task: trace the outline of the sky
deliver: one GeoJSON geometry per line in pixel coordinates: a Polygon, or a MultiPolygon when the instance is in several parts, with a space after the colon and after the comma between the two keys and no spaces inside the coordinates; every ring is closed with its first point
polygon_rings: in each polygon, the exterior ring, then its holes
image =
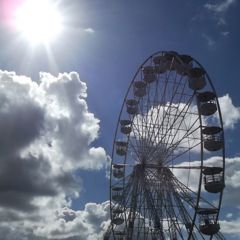
{"type": "MultiPolygon", "coordinates": [[[[40,240],[57,239],[71,240],[80,239],[97,239],[106,230],[109,223],[109,185],[108,170],[117,120],[126,91],[137,69],[147,57],[158,51],[174,51],[192,56],[204,66],[211,78],[218,95],[222,111],[225,129],[226,159],[226,185],[220,217],[221,229],[227,239],[234,240],[240,237],[240,151],[239,146],[240,124],[239,72],[240,34],[239,28],[240,16],[240,0],[199,1],[191,0],[130,0],[101,0],[59,0],[53,1],[63,16],[63,29],[56,39],[47,45],[43,44],[32,45],[9,23],[13,17],[13,13],[25,0],[5,0],[0,3],[0,139],[0,234],[4,240],[15,240],[36,239],[40,240]]],[[[43,22],[46,13],[41,12],[43,22]]]]}

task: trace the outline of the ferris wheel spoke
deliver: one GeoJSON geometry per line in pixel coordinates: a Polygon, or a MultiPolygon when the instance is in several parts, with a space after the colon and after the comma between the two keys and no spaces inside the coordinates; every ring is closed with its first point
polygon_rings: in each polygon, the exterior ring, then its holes
{"type": "Polygon", "coordinates": [[[137,186],[134,186],[132,190],[131,199],[130,198],[131,204],[129,210],[129,212],[127,222],[127,235],[128,239],[132,239],[133,235],[134,225],[136,216],[137,200],[137,186]]]}
{"type": "MultiPolygon", "coordinates": [[[[197,193],[192,190],[184,184],[172,173],[173,179],[174,182],[178,189],[182,190],[179,192],[182,199],[189,204],[192,208],[196,208],[197,206],[197,193]]],[[[209,206],[207,207],[216,208],[214,205],[202,197],[201,196],[201,201],[206,205],[208,205],[209,206]]]]}
{"type": "MultiPolygon", "coordinates": [[[[172,138],[168,137],[168,140],[166,141],[169,145],[174,143],[176,137],[177,137],[184,132],[186,132],[185,135],[181,136],[182,137],[178,140],[185,139],[189,136],[188,133],[190,133],[190,135],[199,128],[199,126],[195,127],[195,126],[198,121],[197,117],[196,120],[193,122],[192,122],[190,127],[186,127],[185,122],[186,115],[188,115],[190,114],[186,112],[181,116],[181,120],[176,127],[173,128],[174,132],[179,133],[177,134],[173,134],[173,136],[172,138]],[[196,128],[194,130],[190,132],[194,127],[196,128]],[[185,126],[185,127],[183,126],[184,124],[185,126]]],[[[169,136],[172,136],[172,135],[169,134],[169,136]]]]}
{"type": "MultiPolygon", "coordinates": [[[[185,227],[185,229],[189,234],[190,230],[191,226],[192,228],[193,219],[186,209],[179,194],[174,189],[174,193],[173,195],[178,205],[179,214],[180,214],[182,221],[185,227]]],[[[192,236],[192,238],[193,240],[198,239],[195,233],[193,231],[192,236]]],[[[194,222],[194,226],[198,229],[198,227],[194,222]]],[[[200,237],[201,236],[203,240],[204,238],[202,234],[201,233],[200,237]]]]}
{"type": "Polygon", "coordinates": [[[141,149],[141,146],[138,145],[134,139],[130,138],[129,137],[128,145],[130,153],[131,151],[132,157],[135,161],[139,161],[140,158],[141,160],[141,151],[138,150],[141,149]],[[135,155],[135,156],[133,155],[134,153],[135,155]]]}
{"type": "MultiPolygon", "coordinates": [[[[172,187],[171,177],[167,174],[166,174],[168,177],[168,182],[167,186],[170,191],[166,189],[165,192],[165,196],[166,194],[167,198],[165,206],[167,206],[166,211],[168,216],[170,216],[167,218],[170,218],[170,221],[169,221],[171,225],[169,226],[169,230],[173,230],[168,234],[173,235],[173,240],[176,235],[178,232],[178,236],[182,239],[184,239],[182,231],[180,225],[177,214],[177,206],[175,201],[174,200],[172,190],[173,192],[173,185],[172,187]]],[[[165,173],[165,170],[164,171],[165,173]]]]}
{"type": "MultiPolygon", "coordinates": [[[[182,141],[185,139],[198,140],[197,145],[192,145],[192,146],[188,147],[189,148],[185,151],[183,152],[185,153],[192,149],[193,146],[194,146],[194,147],[200,144],[200,139],[194,138],[192,139],[188,137],[191,135],[198,130],[199,130],[200,127],[199,126],[197,127],[196,128],[192,130],[191,128],[187,130],[184,136],[183,135],[181,139],[180,139],[174,143],[173,140],[174,142],[174,136],[171,142],[166,145],[170,146],[166,149],[166,158],[167,160],[169,156],[172,155],[177,148],[182,143],[184,146],[184,143],[188,143],[188,141],[186,142],[182,141]]],[[[185,147],[183,146],[183,148],[187,148],[185,147]]],[[[192,144],[195,142],[193,140],[193,143],[192,144]]]]}
{"type": "Polygon", "coordinates": [[[147,185],[145,181],[144,188],[144,193],[146,204],[147,202],[147,207],[149,212],[149,216],[154,225],[154,227],[157,231],[161,238],[159,238],[164,240],[165,238],[163,230],[163,224],[161,214],[161,212],[157,211],[154,200],[154,197],[151,192],[148,188],[148,183],[147,185]],[[160,213],[160,217],[159,215],[160,213]]]}
{"type": "MultiPolygon", "coordinates": [[[[177,217],[175,218],[180,220],[184,225],[184,231],[190,232],[190,228],[193,221],[193,219],[186,209],[182,201],[183,199],[189,206],[189,204],[192,208],[194,212],[196,205],[195,203],[191,201],[193,199],[193,195],[197,194],[182,184],[180,183],[178,184],[174,181],[178,181],[171,172],[167,169],[164,170],[168,172],[169,178],[169,186],[167,191],[167,195],[171,193],[172,198],[174,198],[175,205],[171,205],[171,209],[177,209],[177,211],[181,217],[182,218],[177,217]],[[184,188],[178,186],[182,185],[186,188],[184,188]]],[[[195,233],[192,233],[192,238],[194,239],[198,239],[195,235],[195,233]]],[[[182,230],[179,231],[180,234],[181,232],[181,236],[183,235],[182,230]]],[[[200,236],[204,239],[205,239],[201,233],[200,232],[200,236]]],[[[194,226],[198,229],[198,227],[194,222],[194,226]]],[[[171,202],[168,197],[168,203],[171,202]]]]}
{"type": "Polygon", "coordinates": [[[199,143],[201,142],[197,143],[194,145],[190,147],[186,150],[180,153],[175,155],[171,154],[170,154],[167,156],[169,160],[165,163],[167,164],[171,163],[169,162],[173,163],[175,159],[180,158],[178,157],[182,156],[193,149],[194,149],[202,143],[199,143]],[[170,157],[169,159],[170,155],[172,155],[171,159],[170,157]]]}
{"type": "Polygon", "coordinates": [[[181,209],[179,209],[180,207],[178,203],[174,197],[175,191],[175,187],[171,179],[172,178],[167,169],[164,169],[161,173],[161,175],[160,175],[156,173],[156,177],[158,178],[160,183],[159,185],[159,189],[155,188],[155,190],[157,194],[159,199],[162,199],[163,202],[161,208],[163,208],[165,213],[163,216],[167,221],[169,232],[170,239],[175,239],[178,234],[178,238],[184,239],[184,235],[185,227],[184,229],[179,225],[183,225],[183,223],[186,227],[186,220],[184,223],[183,219],[179,219],[177,212],[179,213],[181,209]],[[163,184],[164,182],[166,186],[163,189],[163,184]]]}
{"type": "MultiPolygon", "coordinates": [[[[158,102],[155,94],[154,100],[155,100],[153,104],[149,107],[148,108],[147,114],[142,114],[145,115],[146,117],[148,116],[148,112],[151,111],[151,117],[150,122],[148,118],[146,118],[146,123],[152,124],[153,126],[157,124],[158,119],[157,116],[158,116],[161,109],[163,110],[163,115],[165,111],[164,108],[161,108],[162,103],[165,103],[166,101],[165,97],[169,80],[170,73],[168,73],[166,77],[166,81],[163,81],[163,82],[160,80],[156,82],[157,86],[156,85],[156,89],[159,89],[158,86],[159,83],[163,83],[164,87],[161,89],[163,89],[163,93],[161,94],[161,98],[158,102]],[[157,109],[156,116],[152,117],[154,114],[154,109],[156,109],[156,108],[151,107],[156,105],[156,103],[160,103],[157,109]]],[[[152,141],[151,140],[154,134],[154,131],[152,131],[149,136],[147,140],[147,144],[150,144],[148,143],[152,141]]],[[[146,131],[147,127],[145,130],[146,131]]],[[[149,97],[148,98],[149,100],[149,97]]]]}
{"type": "MultiPolygon", "coordinates": [[[[177,119],[178,121],[180,117],[181,118],[181,122],[182,122],[184,118],[188,112],[188,111],[190,107],[190,105],[193,99],[194,95],[192,95],[192,96],[180,111],[179,108],[180,104],[176,109],[176,113],[178,113],[173,115],[174,118],[172,120],[171,125],[170,125],[161,139],[161,144],[163,140],[168,136],[167,133],[168,135],[170,130],[171,131],[175,125],[177,121],[177,119]]],[[[178,127],[180,125],[179,123],[178,127]]]]}
{"type": "MultiPolygon", "coordinates": [[[[173,100],[175,96],[177,93],[178,88],[180,85],[181,81],[178,82],[180,83],[178,83],[176,91],[174,92],[168,104],[166,105],[166,103],[162,106],[161,104],[163,111],[164,109],[162,116],[159,118],[162,119],[160,124],[159,131],[155,133],[155,136],[159,135],[157,134],[163,135],[164,131],[164,126],[163,128],[164,124],[166,127],[169,123],[170,118],[171,114],[170,115],[171,111],[171,110],[173,106],[173,100]],[[165,111],[166,106],[167,107],[167,108],[165,111]]],[[[185,87],[185,83],[183,88],[184,89],[185,87]]],[[[179,103],[177,104],[180,104],[180,100],[179,103]]],[[[181,98],[180,99],[181,101],[181,98]]],[[[157,117],[156,118],[157,120],[157,117]]]]}
{"type": "MultiPolygon", "coordinates": [[[[174,98],[177,93],[177,92],[179,85],[179,83],[175,91],[173,91],[173,94],[171,99],[167,106],[167,108],[165,112],[165,114],[163,114],[162,121],[161,125],[159,125],[163,127],[158,128],[161,130],[162,128],[161,134],[160,132],[156,132],[155,136],[159,136],[158,135],[162,136],[164,134],[164,130],[163,126],[167,126],[166,127],[170,125],[173,118],[172,117],[177,114],[172,113],[172,109],[175,109],[174,111],[177,112],[178,108],[179,108],[181,99],[180,99],[177,107],[175,108],[173,102],[174,98]]],[[[173,125],[172,127],[168,127],[167,130],[170,130],[168,136],[169,138],[173,130],[173,125]]],[[[183,89],[182,92],[184,89],[183,87],[183,89]]],[[[162,137],[161,138],[162,140],[162,137]]]]}
{"type": "MultiPolygon", "coordinates": [[[[151,129],[151,125],[154,125],[152,126],[156,125],[156,122],[153,123],[152,120],[152,113],[151,115],[151,119],[150,121],[146,121],[146,129],[151,129]],[[150,122],[148,127],[147,122],[150,122]]],[[[153,130],[151,132],[152,134],[149,141],[147,141],[147,144],[150,145],[149,142],[151,143],[151,137],[154,135],[158,136],[159,135],[157,131],[157,133],[154,132],[156,132],[153,126],[153,130]]],[[[165,114],[164,112],[164,115],[167,115],[167,111],[168,113],[171,108],[170,107],[172,103],[172,99],[173,99],[175,95],[175,93],[172,97],[171,101],[167,110],[165,114]]],[[[157,114],[159,114],[159,112],[161,108],[161,107],[162,106],[158,107],[157,114]]],[[[160,128],[160,130],[164,128],[158,127],[159,130],[160,128]]],[[[146,130],[142,130],[143,132],[147,132],[146,130]]],[[[158,119],[158,116],[156,116],[155,119],[158,119]]],[[[178,86],[180,85],[178,85],[176,89],[178,89],[178,86]]],[[[146,114],[147,116],[150,114],[146,114]]],[[[162,121],[163,123],[164,118],[162,121]]],[[[167,118],[170,119],[170,117],[167,118]]],[[[160,140],[159,138],[158,141],[160,140]]],[[[168,115],[170,115],[169,113],[168,115]]],[[[143,126],[143,123],[142,124],[143,126]]],[[[162,131],[163,133],[163,130],[162,131]]]]}
{"type": "MultiPolygon", "coordinates": [[[[167,126],[169,124],[170,118],[170,114],[174,98],[176,96],[178,88],[180,85],[180,80],[179,82],[168,104],[169,105],[166,105],[166,101],[165,99],[161,99],[161,101],[158,107],[158,109],[155,117],[155,121],[152,125],[157,126],[158,131],[152,131],[149,141],[153,141],[157,140],[157,137],[163,135],[165,130],[164,130],[166,125],[167,126]],[[161,120],[160,124],[156,121],[159,121],[159,119],[161,120]],[[162,104],[163,102],[164,104],[164,105],[162,104]],[[161,109],[162,111],[162,112],[160,111],[161,109]],[[161,117],[160,115],[161,113],[161,117]]],[[[167,84],[164,85],[167,86],[167,84]]],[[[166,89],[163,90],[166,91],[166,89]]]]}
{"type": "MultiPolygon", "coordinates": [[[[179,140],[175,141],[176,137],[177,139],[177,134],[173,135],[173,136],[171,140],[172,141],[167,142],[167,145],[171,147],[169,148],[172,148],[172,152],[173,151],[178,147],[180,143],[182,143],[184,139],[192,139],[201,141],[200,140],[200,139],[193,136],[193,138],[189,137],[192,135],[197,131],[200,130],[200,126],[196,126],[195,128],[195,124],[197,123],[198,119],[196,119],[189,128],[185,130],[185,134],[183,136],[179,137],[179,140]]],[[[181,122],[178,127],[176,131],[182,133],[184,132],[182,131],[180,131],[180,129],[182,122],[181,122]]]]}
{"type": "MultiPolygon", "coordinates": [[[[178,191],[175,195],[175,196],[178,200],[179,204],[183,204],[181,205],[184,206],[182,200],[191,206],[193,210],[194,211],[197,207],[196,203],[188,200],[193,199],[197,199],[197,193],[196,193],[182,183],[174,176],[174,181],[177,182],[177,187],[178,191]],[[195,196],[195,197],[192,196],[196,195],[195,196]]],[[[192,223],[193,224],[191,228],[194,227],[198,230],[198,232],[199,236],[203,239],[205,239],[205,238],[200,230],[200,229],[193,220],[193,219],[188,213],[186,210],[185,206],[185,214],[187,214],[192,223]]],[[[211,209],[215,209],[215,206],[211,203],[202,197],[201,196],[200,200],[202,204],[206,206],[207,204],[211,209]]],[[[196,234],[190,230],[190,226],[188,230],[194,240],[199,238],[196,238],[196,234]]]]}
{"type": "Polygon", "coordinates": [[[154,151],[156,151],[156,149],[162,145],[165,145],[165,142],[162,141],[166,138],[167,134],[169,134],[169,131],[172,131],[168,129],[171,129],[172,128],[181,114],[185,112],[183,111],[186,110],[185,113],[185,115],[190,106],[190,100],[191,102],[194,95],[192,95],[192,96],[189,100],[188,104],[185,105],[181,111],[179,111],[179,112],[175,117],[173,120],[172,124],[171,125],[166,131],[162,137],[159,143],[158,142],[156,146],[151,153],[153,156],[154,151]]]}
{"type": "Polygon", "coordinates": [[[137,155],[137,156],[139,160],[141,156],[139,154],[138,150],[143,148],[141,139],[143,138],[141,130],[141,125],[143,124],[139,123],[139,119],[137,118],[133,118],[138,120],[135,121],[137,121],[135,124],[134,120],[132,126],[133,129],[132,134],[133,132],[133,136],[130,135],[129,140],[130,143],[133,148],[135,154],[137,155]]]}
{"type": "Polygon", "coordinates": [[[159,208],[156,204],[156,193],[151,191],[151,187],[152,183],[157,184],[153,182],[152,181],[152,175],[146,172],[145,172],[144,176],[141,181],[143,186],[144,196],[147,208],[150,224],[152,223],[155,230],[156,231],[151,232],[151,235],[159,238],[156,239],[164,239],[163,228],[161,218],[161,209],[163,208],[159,208]]]}

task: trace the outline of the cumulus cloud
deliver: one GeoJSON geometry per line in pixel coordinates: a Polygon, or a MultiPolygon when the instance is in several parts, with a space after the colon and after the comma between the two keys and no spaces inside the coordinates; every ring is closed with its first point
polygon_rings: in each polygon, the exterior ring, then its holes
{"type": "MultiPolygon", "coordinates": [[[[56,77],[46,73],[41,73],[38,83],[25,76],[18,76],[14,72],[0,71],[0,194],[0,231],[5,240],[12,239],[47,239],[45,232],[51,227],[52,231],[50,235],[54,239],[54,226],[58,225],[59,229],[63,227],[67,232],[62,236],[68,238],[67,229],[71,229],[70,224],[75,219],[79,219],[78,215],[87,214],[93,206],[86,205],[86,209],[81,213],[69,210],[72,199],[79,196],[81,189],[81,179],[73,173],[78,169],[86,169],[99,170],[105,168],[107,155],[102,147],[91,147],[94,140],[98,137],[99,121],[88,109],[86,100],[87,94],[87,85],[79,79],[79,75],[75,72],[60,74],[56,77]],[[56,217],[55,211],[64,207],[65,217],[56,217]]],[[[82,219],[82,229],[89,229],[82,219]]],[[[97,228],[92,227],[92,232],[101,230],[97,224],[97,228]]],[[[61,239],[59,234],[55,239],[61,239]]],[[[104,209],[107,204],[103,204],[104,209]]],[[[56,235],[58,230],[55,229],[56,235]]]]}
{"type": "MultiPolygon", "coordinates": [[[[21,225],[18,221],[13,221],[11,222],[7,221],[1,223],[0,227],[1,237],[4,237],[4,240],[61,240],[91,240],[102,239],[103,234],[105,233],[110,223],[109,208],[109,201],[100,204],[92,203],[87,203],[84,209],[82,210],[75,211],[70,208],[66,207],[58,209],[53,210],[51,215],[48,216],[48,219],[38,219],[38,222],[32,221],[35,219],[25,219],[21,221],[21,225]]],[[[21,216],[23,219],[24,215],[21,216]]]]}
{"type": "Polygon", "coordinates": [[[219,102],[222,114],[224,124],[225,128],[234,128],[235,124],[239,122],[240,118],[240,107],[235,107],[230,96],[228,95],[230,94],[227,94],[219,98],[219,102]]]}
{"type": "Polygon", "coordinates": [[[100,204],[92,203],[86,203],[84,210],[80,211],[74,211],[66,207],[62,209],[56,211],[54,218],[54,221],[47,225],[46,224],[35,229],[34,231],[35,235],[49,239],[73,239],[71,238],[82,240],[80,239],[94,240],[98,239],[98,237],[102,236],[106,230],[109,223],[109,202],[105,202],[100,204]]]}
{"type": "Polygon", "coordinates": [[[240,157],[235,157],[233,158],[226,158],[225,178],[225,181],[226,187],[224,191],[223,204],[227,206],[231,206],[240,207],[239,199],[240,185],[240,157]]]}

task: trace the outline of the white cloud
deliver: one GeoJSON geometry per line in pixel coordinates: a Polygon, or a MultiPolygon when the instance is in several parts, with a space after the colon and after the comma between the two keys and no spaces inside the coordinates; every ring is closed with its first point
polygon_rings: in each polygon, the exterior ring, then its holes
{"type": "Polygon", "coordinates": [[[209,13],[211,13],[213,18],[216,22],[219,27],[226,27],[227,23],[225,17],[226,13],[229,11],[230,7],[231,7],[238,1],[236,0],[225,0],[221,1],[220,3],[220,1],[216,4],[205,3],[204,8],[208,10],[209,13]]]}
{"type": "Polygon", "coordinates": [[[227,23],[224,16],[220,16],[216,15],[215,18],[216,22],[217,20],[217,24],[219,27],[223,27],[227,26],[227,23]]]}
{"type": "Polygon", "coordinates": [[[213,4],[207,3],[204,5],[205,8],[209,10],[217,13],[221,13],[226,12],[229,8],[231,6],[237,1],[235,0],[225,0],[217,4],[213,4]]]}
{"type": "Polygon", "coordinates": [[[225,234],[230,234],[234,236],[239,237],[240,231],[240,219],[236,219],[233,221],[225,221],[227,220],[220,221],[221,227],[221,231],[225,234]]]}
{"type": "Polygon", "coordinates": [[[222,34],[221,35],[226,37],[229,36],[230,32],[228,31],[224,31],[220,33],[222,34]]]}
{"type": "Polygon", "coordinates": [[[209,47],[213,47],[216,43],[211,37],[204,33],[202,34],[202,38],[206,40],[207,44],[209,47]]]}
{"type": "MultiPolygon", "coordinates": [[[[0,193],[0,227],[1,237],[6,240],[23,239],[47,239],[43,232],[49,228],[55,229],[56,235],[58,231],[65,230],[63,237],[69,235],[71,228],[70,219],[79,214],[88,216],[89,209],[87,208],[82,212],[68,211],[68,220],[66,226],[63,218],[56,218],[56,209],[70,208],[72,199],[79,196],[81,189],[81,179],[73,174],[76,169],[86,169],[99,170],[105,168],[107,156],[104,149],[100,147],[91,147],[94,140],[98,137],[99,121],[88,109],[86,98],[87,85],[79,79],[79,75],[75,72],[60,74],[57,78],[47,73],[40,73],[40,79],[37,83],[24,76],[18,76],[14,72],[0,71],[0,193]]],[[[100,225],[89,227],[82,220],[78,226],[83,229],[92,229],[92,235],[101,230],[100,225]]],[[[96,207],[105,209],[104,204],[96,207]]],[[[55,236],[53,231],[49,236],[55,236]]],[[[101,213],[96,211],[96,215],[101,213]]],[[[59,235],[56,239],[61,239],[59,235]]]]}
{"type": "Polygon", "coordinates": [[[39,226],[34,229],[34,235],[42,237],[49,239],[67,239],[72,237],[76,237],[76,239],[80,239],[95,240],[102,236],[106,230],[109,223],[109,202],[105,202],[100,204],[92,203],[86,203],[84,210],[80,211],[74,211],[66,207],[62,209],[56,211],[53,221],[48,224],[44,224],[39,226]]]}
{"type": "MultiPolygon", "coordinates": [[[[189,187],[192,191],[196,192],[198,190],[199,182],[200,171],[197,169],[191,169],[190,171],[187,169],[173,169],[173,172],[176,177],[184,184],[189,187]]],[[[180,167],[185,166],[190,166],[192,167],[201,165],[199,161],[192,161],[191,163],[187,162],[182,162],[181,164],[175,165],[180,167]]]]}
{"type": "Polygon", "coordinates": [[[228,218],[232,218],[233,214],[231,213],[229,213],[225,216],[228,218]]]}
{"type": "Polygon", "coordinates": [[[223,198],[223,204],[227,206],[229,206],[240,207],[239,198],[240,186],[239,181],[240,183],[240,157],[235,157],[233,158],[226,158],[225,179],[226,189],[225,187],[223,198]]]}
{"type": "MultiPolygon", "coordinates": [[[[25,219],[25,215],[18,216],[25,220],[23,221],[11,221],[11,222],[6,220],[2,214],[2,221],[0,227],[1,237],[4,237],[4,240],[61,240],[59,239],[68,240],[91,240],[102,239],[103,234],[105,233],[110,223],[109,208],[109,201],[98,204],[94,203],[87,203],[84,209],[80,211],[75,211],[67,207],[59,208],[60,209],[55,208],[47,218],[29,219],[25,219]]],[[[9,219],[9,215],[7,218],[9,219]]]]}
{"type": "Polygon", "coordinates": [[[235,124],[236,124],[239,122],[240,118],[240,107],[237,107],[233,105],[232,100],[229,95],[230,94],[227,94],[219,98],[219,102],[222,114],[224,124],[225,128],[234,128],[235,124]]]}
{"type": "Polygon", "coordinates": [[[92,28],[88,28],[84,29],[85,32],[90,33],[90,34],[95,33],[95,30],[92,28]]]}

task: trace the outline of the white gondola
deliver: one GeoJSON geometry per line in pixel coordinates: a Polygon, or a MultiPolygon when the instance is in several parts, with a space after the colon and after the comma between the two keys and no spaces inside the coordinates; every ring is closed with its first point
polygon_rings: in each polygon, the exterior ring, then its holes
{"type": "Polygon", "coordinates": [[[132,126],[132,121],[130,120],[120,120],[121,130],[122,133],[125,134],[130,134],[132,130],[131,124],[132,126]]]}
{"type": "Polygon", "coordinates": [[[121,203],[123,199],[123,195],[120,193],[116,193],[112,195],[112,200],[117,203],[121,203]]]}
{"type": "Polygon", "coordinates": [[[117,192],[119,192],[123,190],[123,187],[119,186],[114,186],[113,188],[112,186],[112,191],[117,192]]]}
{"type": "Polygon", "coordinates": [[[130,99],[126,101],[127,108],[127,112],[132,115],[137,114],[138,112],[138,102],[134,99],[130,99]]]}
{"type": "Polygon", "coordinates": [[[223,176],[223,168],[219,167],[205,167],[203,171],[204,177],[204,186],[206,190],[207,191],[211,193],[217,193],[221,192],[224,188],[225,186],[223,176]]]}
{"type": "Polygon", "coordinates": [[[121,217],[117,217],[113,219],[112,222],[113,224],[117,225],[121,225],[124,221],[125,220],[121,217]]]}
{"type": "Polygon", "coordinates": [[[217,111],[216,98],[216,97],[215,93],[208,91],[206,92],[198,93],[197,98],[198,96],[199,108],[199,113],[204,116],[209,116],[213,114],[217,111]]]}
{"type": "Polygon", "coordinates": [[[155,81],[156,81],[157,78],[155,72],[154,74],[150,74],[144,75],[144,81],[147,83],[151,83],[155,81]]]}
{"type": "Polygon", "coordinates": [[[192,65],[193,58],[189,55],[182,54],[184,55],[179,55],[179,57],[182,61],[183,63],[187,64],[191,64],[192,65]]]}
{"type": "Polygon", "coordinates": [[[117,141],[115,142],[116,146],[116,153],[121,156],[122,156],[126,155],[127,151],[127,145],[128,145],[126,141],[117,141]]]}
{"type": "Polygon", "coordinates": [[[115,231],[114,235],[120,238],[117,239],[122,240],[126,239],[123,237],[126,237],[126,233],[123,231],[115,231]]]}
{"type": "Polygon", "coordinates": [[[215,234],[220,230],[220,226],[217,220],[216,219],[216,215],[218,214],[218,210],[216,209],[202,208],[198,210],[199,220],[199,228],[200,230],[203,234],[211,236],[215,234]]]}
{"type": "Polygon", "coordinates": [[[221,127],[213,126],[208,126],[203,129],[202,132],[204,136],[204,148],[208,150],[209,151],[217,151],[223,148],[223,137],[222,133],[223,131],[221,127]]]}
{"type": "Polygon", "coordinates": [[[113,176],[116,178],[123,178],[124,176],[124,171],[120,169],[113,169],[113,176]]]}
{"type": "Polygon", "coordinates": [[[153,57],[153,61],[155,65],[160,65],[164,60],[164,56],[160,55],[161,56],[157,56],[153,57]]]}
{"type": "Polygon", "coordinates": [[[205,76],[205,71],[201,68],[195,67],[197,68],[192,68],[190,69],[188,74],[189,78],[188,77],[189,88],[191,88],[193,90],[199,90],[205,87],[206,83],[205,76]]]}
{"type": "Polygon", "coordinates": [[[166,57],[166,55],[162,56],[157,56],[153,58],[153,61],[155,65],[155,73],[160,74],[164,73],[169,70],[171,65],[171,61],[166,57]]]}
{"type": "Polygon", "coordinates": [[[123,187],[119,186],[115,186],[113,187],[112,188],[112,200],[117,203],[121,203],[123,199],[123,193],[122,195],[123,187]]]}
{"type": "Polygon", "coordinates": [[[143,69],[143,74],[145,75],[154,74],[155,72],[154,67],[152,66],[145,66],[143,69]]]}
{"type": "Polygon", "coordinates": [[[116,208],[112,210],[112,212],[114,215],[121,214],[125,211],[124,210],[120,208],[116,208]]]}
{"type": "Polygon", "coordinates": [[[193,60],[191,56],[187,55],[179,55],[179,57],[182,61],[182,63],[178,65],[177,70],[176,68],[177,73],[184,76],[189,74],[190,69],[192,69],[192,60],[193,60]]]}
{"type": "Polygon", "coordinates": [[[134,81],[134,85],[133,92],[134,90],[134,95],[138,97],[142,97],[146,95],[146,83],[142,81],[136,81],[135,83],[134,81]]]}
{"type": "MultiPolygon", "coordinates": [[[[124,165],[122,164],[113,164],[113,169],[123,169],[124,167],[124,165]]],[[[118,142],[120,142],[119,140],[118,142]]]]}
{"type": "Polygon", "coordinates": [[[147,66],[143,68],[144,81],[147,83],[151,83],[155,81],[156,81],[156,79],[155,68],[152,66],[147,66]]]}
{"type": "Polygon", "coordinates": [[[103,240],[109,240],[110,238],[111,237],[107,234],[109,233],[105,233],[103,237],[103,240]]]}
{"type": "Polygon", "coordinates": [[[180,63],[177,57],[178,55],[178,53],[173,51],[168,51],[170,52],[165,53],[164,57],[167,63],[168,63],[169,69],[170,71],[170,69],[173,70],[177,70],[179,67],[180,63]]]}

